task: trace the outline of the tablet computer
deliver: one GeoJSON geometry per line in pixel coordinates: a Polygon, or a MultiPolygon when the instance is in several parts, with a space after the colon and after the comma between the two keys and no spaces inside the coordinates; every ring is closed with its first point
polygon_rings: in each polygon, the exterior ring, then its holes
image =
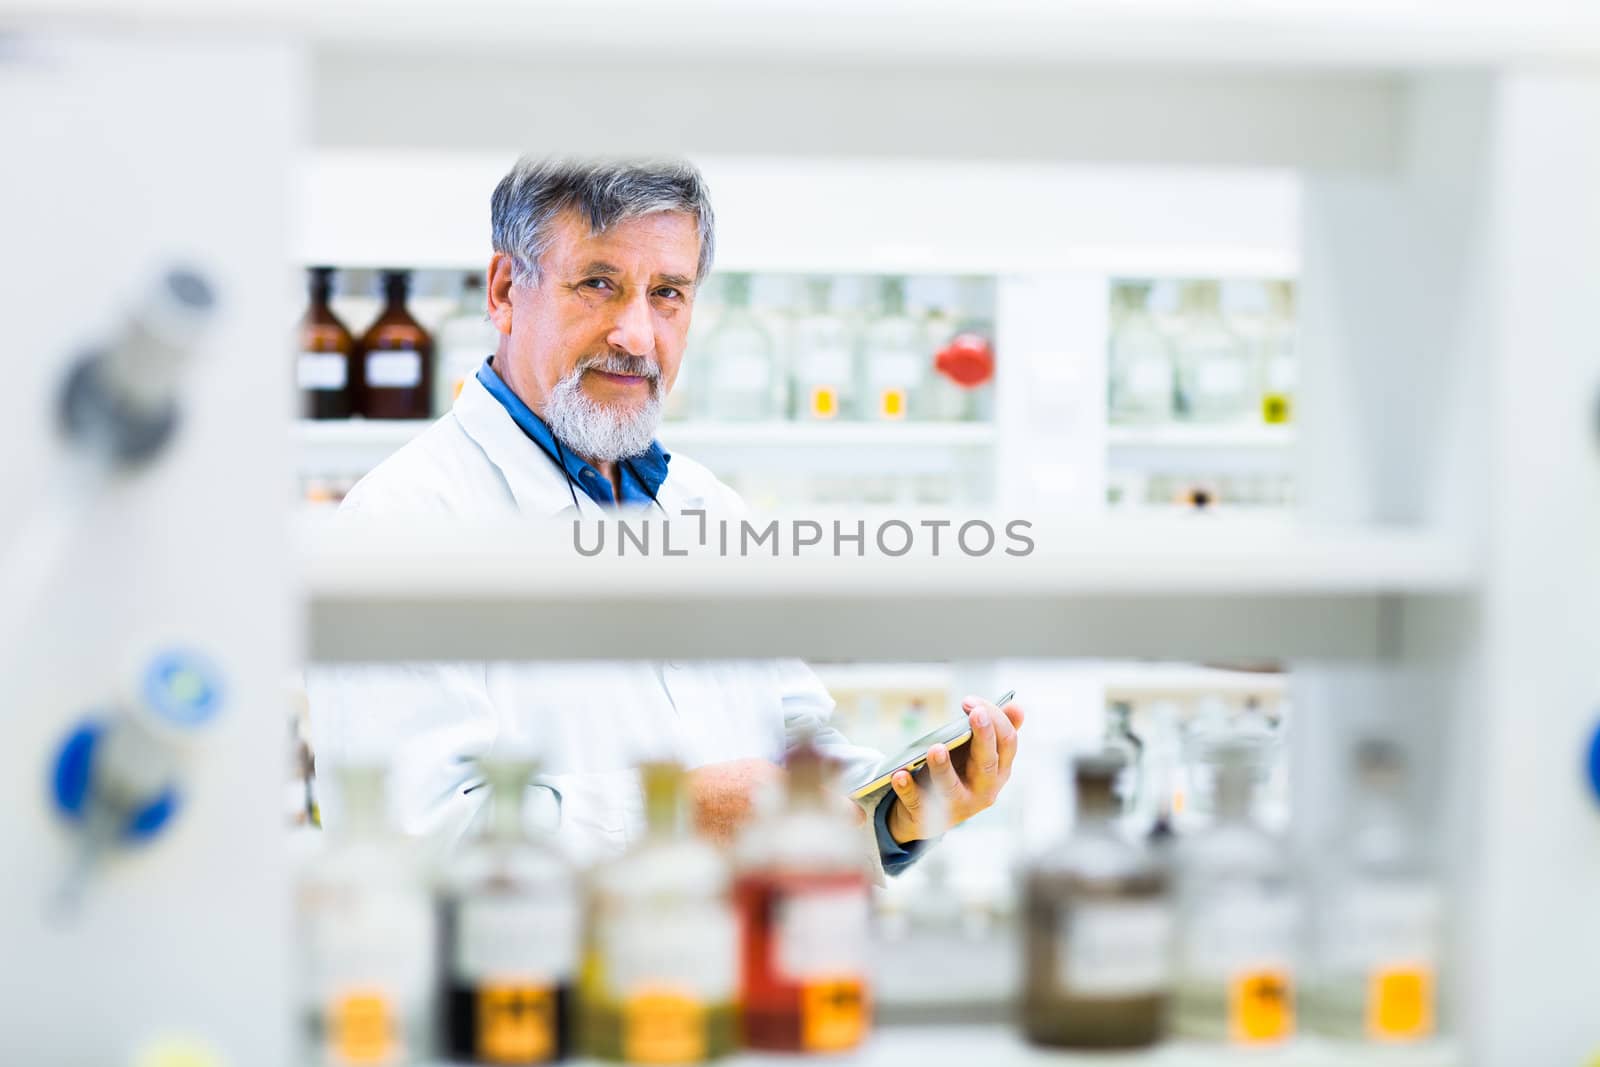
{"type": "MultiPolygon", "coordinates": [[[[876,764],[849,786],[848,793],[852,800],[863,800],[889,787],[894,774],[904,769],[913,774],[926,764],[929,750],[934,744],[942,744],[951,751],[969,742],[973,733],[967,717],[964,713],[959,718],[946,723],[914,740],[897,753],[876,764]]],[[[1015,692],[1009,691],[995,702],[996,708],[1002,708],[1014,698],[1015,692]]]]}

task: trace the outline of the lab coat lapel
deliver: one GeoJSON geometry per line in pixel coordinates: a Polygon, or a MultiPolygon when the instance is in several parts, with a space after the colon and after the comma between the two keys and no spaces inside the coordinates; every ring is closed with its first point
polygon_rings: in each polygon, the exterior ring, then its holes
{"type": "MultiPolygon", "coordinates": [[[[468,376],[452,410],[464,430],[502,474],[522,515],[545,518],[572,511],[573,494],[564,475],[537,444],[531,441],[501,405],[475,376],[468,376]]],[[[577,493],[581,513],[599,510],[583,493],[577,493]]]]}

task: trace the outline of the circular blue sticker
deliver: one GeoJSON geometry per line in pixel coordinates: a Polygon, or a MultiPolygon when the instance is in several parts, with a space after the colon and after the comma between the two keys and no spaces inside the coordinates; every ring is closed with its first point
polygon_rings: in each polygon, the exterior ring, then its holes
{"type": "Polygon", "coordinates": [[[175,726],[192,728],[204,725],[220,711],[223,701],[223,689],[219,672],[208,658],[189,649],[169,649],[156,654],[145,669],[142,690],[145,702],[158,716],[175,726]]]}

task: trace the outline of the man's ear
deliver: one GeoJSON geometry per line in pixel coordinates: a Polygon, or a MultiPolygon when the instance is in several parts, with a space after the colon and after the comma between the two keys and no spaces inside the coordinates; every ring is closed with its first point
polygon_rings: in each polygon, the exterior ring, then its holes
{"type": "Polygon", "coordinates": [[[512,331],[513,313],[511,294],[514,277],[514,266],[511,256],[505,253],[497,252],[492,255],[487,274],[487,305],[490,320],[501,334],[510,335],[512,331]]]}

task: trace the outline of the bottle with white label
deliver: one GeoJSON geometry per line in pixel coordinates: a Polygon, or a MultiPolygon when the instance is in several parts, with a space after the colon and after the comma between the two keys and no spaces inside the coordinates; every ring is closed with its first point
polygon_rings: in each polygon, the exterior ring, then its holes
{"type": "Polygon", "coordinates": [[[1224,422],[1247,420],[1254,415],[1258,396],[1257,378],[1246,342],[1228,326],[1221,313],[1221,287],[1217,281],[1190,281],[1181,286],[1181,312],[1172,342],[1177,375],[1177,409],[1180,417],[1195,421],[1224,422]]]}
{"type": "Polygon", "coordinates": [[[750,309],[750,276],[741,274],[728,275],[723,286],[725,301],[717,321],[700,350],[700,358],[707,365],[696,370],[696,379],[704,396],[704,412],[707,418],[719,421],[758,421],[776,418],[782,409],[778,401],[778,380],[774,340],[750,309]]]}
{"type": "Polygon", "coordinates": [[[735,892],[741,936],[740,984],[746,1046],[771,1052],[841,1053],[860,1046],[870,1027],[867,840],[837,796],[829,794],[821,754],[807,741],[788,754],[788,783],[780,806],[752,822],[738,842],[735,892]]]}
{"type": "Polygon", "coordinates": [[[368,329],[361,340],[360,413],[369,418],[407,419],[425,419],[429,417],[432,400],[433,340],[406,308],[411,273],[401,270],[383,271],[382,282],[386,302],[378,318],[368,329]]]}
{"type": "Polygon", "coordinates": [[[904,278],[890,277],[882,282],[880,314],[870,322],[865,332],[861,370],[864,397],[863,416],[870,420],[902,420],[908,417],[914,405],[920,406],[920,393],[926,382],[932,366],[932,354],[924,351],[922,332],[917,322],[905,313],[906,295],[904,278]]]}
{"type": "Polygon", "coordinates": [[[1355,753],[1355,793],[1331,873],[1318,886],[1313,924],[1315,951],[1314,975],[1306,996],[1306,1026],[1329,1037],[1390,1043],[1414,1042],[1435,1034],[1442,906],[1439,889],[1425,858],[1425,850],[1408,814],[1405,753],[1391,741],[1372,738],[1360,742],[1355,753]]]}
{"type": "Polygon", "coordinates": [[[352,1065],[399,1065],[426,1062],[432,1054],[435,1015],[436,939],[435,915],[425,883],[422,863],[411,841],[391,829],[386,819],[385,773],[380,767],[345,765],[334,771],[339,801],[338,817],[327,822],[321,849],[309,862],[297,883],[296,910],[302,1049],[296,1062],[311,1067],[348,1067],[352,1065]]]}
{"type": "Polygon", "coordinates": [[[1127,762],[1121,753],[1107,751],[1074,759],[1076,823],[1069,837],[1034,861],[1024,877],[1024,912],[1027,935],[1022,1013],[1026,1037],[1036,1044],[1072,1048],[1132,1048],[1155,1044],[1164,1034],[1172,984],[1173,913],[1167,871],[1145,846],[1126,839],[1118,829],[1121,807],[1115,788],[1127,762]]]}
{"type": "Polygon", "coordinates": [[[590,897],[579,984],[579,1045],[584,1056],[637,1064],[689,1064],[726,1055],[735,1049],[739,1024],[737,1006],[738,933],[730,896],[730,872],[717,848],[692,833],[686,825],[686,788],[680,767],[659,762],[642,768],[647,831],[643,840],[619,858],[594,868],[589,880],[590,897]]]}
{"type": "Polygon", "coordinates": [[[1217,740],[1209,755],[1215,766],[1215,821],[1208,829],[1179,840],[1176,847],[1180,916],[1174,1026],[1180,1036],[1245,1045],[1274,1045],[1293,1036],[1296,1023],[1296,987],[1300,909],[1284,845],[1253,820],[1252,801],[1262,762],[1262,748],[1255,739],[1217,740]]]}
{"type": "Polygon", "coordinates": [[[793,414],[796,419],[827,421],[854,415],[856,406],[855,336],[845,318],[833,313],[831,306],[831,278],[819,277],[806,280],[808,310],[795,321],[791,361],[794,383],[792,395],[793,414]]]}
{"type": "Polygon", "coordinates": [[[483,275],[474,273],[464,277],[461,295],[456,307],[436,327],[437,364],[433,378],[433,415],[441,415],[450,410],[465,383],[496,350],[500,334],[488,317],[483,275]]]}
{"type": "Polygon", "coordinates": [[[522,816],[536,767],[531,761],[487,757],[478,763],[487,790],[488,820],[483,832],[464,845],[451,859],[440,890],[445,1051],[454,1062],[492,1064],[542,1064],[566,1058],[572,1051],[572,999],[577,970],[581,921],[576,876],[553,842],[528,833],[522,816]]]}
{"type": "Polygon", "coordinates": [[[349,417],[354,411],[351,364],[357,358],[355,340],[345,325],[332,311],[330,305],[335,272],[332,267],[312,267],[309,272],[310,302],[300,325],[296,372],[303,417],[313,419],[340,419],[349,417]]]}
{"type": "Polygon", "coordinates": [[[1174,363],[1171,343],[1157,325],[1147,306],[1152,285],[1146,282],[1125,282],[1114,286],[1108,369],[1109,421],[1123,424],[1164,422],[1174,415],[1174,363]]]}

